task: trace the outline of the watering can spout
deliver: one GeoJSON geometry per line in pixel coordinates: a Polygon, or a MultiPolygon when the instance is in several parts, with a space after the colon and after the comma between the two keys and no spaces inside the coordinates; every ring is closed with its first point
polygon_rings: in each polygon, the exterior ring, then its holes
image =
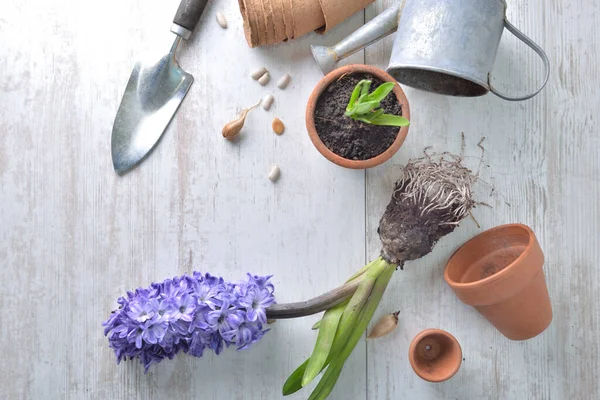
{"type": "Polygon", "coordinates": [[[340,60],[336,53],[334,47],[329,47],[317,45],[311,45],[311,50],[313,57],[317,63],[317,64],[323,73],[325,75],[333,70],[336,64],[340,60]]]}
{"type": "Polygon", "coordinates": [[[315,60],[324,75],[332,71],[338,62],[391,34],[397,30],[399,16],[405,0],[387,9],[372,20],[332,47],[320,46],[311,46],[312,53],[315,60]]]}

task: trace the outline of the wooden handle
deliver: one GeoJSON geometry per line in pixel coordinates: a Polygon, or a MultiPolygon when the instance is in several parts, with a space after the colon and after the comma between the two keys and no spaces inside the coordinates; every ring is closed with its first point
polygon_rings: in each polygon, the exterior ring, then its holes
{"type": "MultiPolygon", "coordinates": [[[[182,27],[189,31],[190,33],[193,32],[209,0],[182,0],[178,8],[174,18],[173,23],[182,27]]],[[[186,40],[189,36],[188,34],[188,37],[184,37],[186,40]]]]}

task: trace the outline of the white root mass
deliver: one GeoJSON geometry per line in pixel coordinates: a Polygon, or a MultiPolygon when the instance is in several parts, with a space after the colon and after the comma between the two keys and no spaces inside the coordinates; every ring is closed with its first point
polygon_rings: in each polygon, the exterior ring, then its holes
{"type": "Polygon", "coordinates": [[[450,218],[446,221],[439,221],[443,224],[457,224],[468,216],[470,211],[476,204],[473,195],[473,184],[479,179],[471,170],[462,165],[462,157],[447,153],[429,155],[410,161],[403,169],[403,175],[398,182],[393,197],[398,200],[411,199],[421,210],[421,216],[425,216],[436,210],[447,210],[450,218]]]}

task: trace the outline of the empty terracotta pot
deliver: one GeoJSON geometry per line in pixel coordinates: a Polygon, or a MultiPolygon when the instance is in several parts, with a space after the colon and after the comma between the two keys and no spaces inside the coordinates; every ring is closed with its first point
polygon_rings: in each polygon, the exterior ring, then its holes
{"type": "Polygon", "coordinates": [[[441,382],[449,379],[454,376],[459,369],[462,361],[462,351],[460,345],[454,336],[445,331],[437,329],[429,329],[421,332],[414,338],[410,346],[409,353],[409,359],[411,366],[417,375],[423,379],[430,382],[441,382]]]}
{"type": "Polygon", "coordinates": [[[552,321],[552,309],[543,269],[544,257],[542,250],[533,231],[527,226],[520,224],[510,224],[494,228],[478,235],[459,248],[447,263],[444,276],[445,280],[462,302],[472,306],[497,328],[506,337],[513,340],[524,340],[532,338],[543,332],[552,321]]]}

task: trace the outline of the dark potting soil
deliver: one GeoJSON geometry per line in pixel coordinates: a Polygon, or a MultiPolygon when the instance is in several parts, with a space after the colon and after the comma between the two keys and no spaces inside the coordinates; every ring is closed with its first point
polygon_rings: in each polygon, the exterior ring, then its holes
{"type": "MultiPolygon", "coordinates": [[[[390,147],[395,140],[399,132],[399,127],[377,126],[354,120],[344,115],[352,93],[358,82],[364,79],[368,79],[372,81],[370,93],[384,82],[371,74],[353,73],[331,83],[320,96],[317,102],[314,116],[316,130],[321,140],[329,150],[344,158],[352,160],[366,160],[378,156],[390,147]]],[[[381,108],[386,114],[402,115],[401,105],[394,94],[390,93],[381,103],[381,108]]]]}

